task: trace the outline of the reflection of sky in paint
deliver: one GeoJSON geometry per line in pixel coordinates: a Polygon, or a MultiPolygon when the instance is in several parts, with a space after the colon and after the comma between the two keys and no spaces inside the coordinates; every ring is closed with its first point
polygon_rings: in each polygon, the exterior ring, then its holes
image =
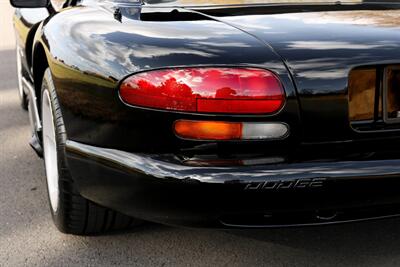
{"type": "MultiPolygon", "coordinates": [[[[226,48],[232,47],[237,48],[250,48],[249,44],[242,41],[242,33],[224,24],[206,20],[202,21],[168,22],[143,22],[131,20],[120,23],[114,20],[111,14],[99,17],[99,13],[95,11],[85,10],[85,16],[75,13],[72,18],[63,20],[61,24],[53,23],[47,27],[63,27],[55,30],[58,32],[57,36],[49,35],[50,41],[56,43],[60,40],[65,41],[64,46],[56,46],[52,47],[53,54],[63,59],[65,63],[72,65],[77,60],[76,55],[82,59],[92,72],[103,72],[105,68],[112,71],[113,67],[122,66],[126,69],[125,75],[138,70],[135,60],[146,60],[150,62],[155,58],[159,59],[165,57],[173,58],[173,56],[199,58],[211,58],[220,56],[226,52],[226,48]]],[[[119,77],[118,73],[108,73],[113,77],[119,77]]],[[[53,20],[58,20],[56,16],[53,20]]]]}
{"type": "Polygon", "coordinates": [[[398,23],[397,22],[399,18],[399,11],[393,10],[386,10],[384,11],[358,11],[336,12],[322,12],[314,14],[312,17],[307,16],[307,13],[303,14],[300,13],[296,14],[285,14],[275,15],[275,17],[292,20],[301,20],[305,24],[343,24],[364,25],[368,26],[372,25],[389,27],[392,26],[397,27],[398,23]]]}
{"type": "Polygon", "coordinates": [[[95,157],[106,159],[119,165],[134,170],[145,170],[147,174],[152,175],[159,178],[170,177],[177,179],[187,179],[187,177],[204,182],[245,181],[262,181],[268,179],[274,179],[287,180],[301,177],[305,179],[311,178],[332,177],[340,178],[374,176],[392,175],[400,172],[400,160],[379,160],[346,162],[310,163],[299,163],[291,164],[284,169],[281,165],[245,167],[237,168],[237,166],[231,167],[201,167],[185,166],[181,164],[172,155],[166,160],[161,156],[152,158],[117,150],[103,148],[99,148],[78,143],[71,141],[67,141],[67,147],[73,151],[86,153],[95,157]]]}
{"type": "Polygon", "coordinates": [[[34,24],[45,19],[45,18],[49,16],[49,13],[47,9],[45,8],[34,8],[36,9],[28,8],[23,8],[19,9],[19,11],[21,13],[21,17],[22,17],[29,20],[28,22],[34,24]]]}
{"type": "MultiPolygon", "coordinates": [[[[61,24],[51,23],[52,27],[59,27],[57,36],[48,34],[52,44],[64,40],[66,46],[55,46],[51,48],[54,54],[70,65],[87,66],[89,71],[100,73],[108,70],[107,76],[118,77],[137,71],[145,66],[151,68],[155,58],[159,62],[191,62],[191,64],[201,64],[206,57],[218,63],[223,57],[246,61],[250,59],[244,51],[252,50],[257,40],[223,23],[208,20],[176,22],[172,21],[157,22],[132,20],[123,17],[123,23],[118,23],[113,17],[111,11],[102,13],[93,9],[85,8],[68,19],[64,19],[61,24]],[[228,54],[231,49],[242,50],[242,54],[235,58],[228,54]]],[[[287,60],[296,77],[314,82],[325,79],[346,79],[349,70],[352,66],[385,60],[395,60],[400,51],[400,39],[398,22],[400,17],[400,11],[393,10],[382,12],[362,11],[293,13],[289,14],[232,16],[219,18],[244,29],[269,44],[282,56],[287,60]]],[[[319,90],[327,90],[334,85],[318,84],[319,90]]],[[[264,63],[253,58],[254,63],[264,63]]],[[[277,62],[268,62],[272,66],[277,62]]],[[[57,16],[52,20],[57,20],[57,16]]]]}
{"type": "MultiPolygon", "coordinates": [[[[316,0],[145,0],[144,2],[151,4],[167,5],[190,6],[201,6],[208,5],[206,6],[215,5],[232,5],[255,4],[266,4],[287,3],[335,3],[339,2],[348,3],[359,3],[363,0],[346,0],[342,1],[316,0]]],[[[129,2],[131,1],[134,2],[138,0],[123,0],[125,2],[129,2]]]]}
{"type": "Polygon", "coordinates": [[[343,49],[347,49],[345,50],[351,49],[355,50],[370,49],[390,47],[394,47],[396,48],[400,46],[396,43],[383,41],[379,41],[373,44],[367,44],[355,43],[339,41],[332,41],[328,42],[320,41],[299,41],[297,42],[293,42],[288,45],[288,48],[293,49],[307,49],[322,50],[343,49]]]}
{"type": "Polygon", "coordinates": [[[65,2],[68,2],[65,0],[52,0],[50,1],[53,6],[56,10],[58,10],[62,8],[65,2]]]}
{"type": "Polygon", "coordinates": [[[334,12],[316,12],[268,15],[254,15],[223,17],[222,19],[241,27],[268,43],[282,56],[288,60],[288,64],[295,72],[295,76],[300,79],[300,84],[306,80],[318,84],[318,89],[313,89],[314,92],[332,89],[332,84],[321,83],[318,81],[340,79],[345,80],[352,66],[364,65],[384,60],[400,60],[400,39],[399,30],[400,10],[391,10],[389,11],[356,11],[334,12]]]}

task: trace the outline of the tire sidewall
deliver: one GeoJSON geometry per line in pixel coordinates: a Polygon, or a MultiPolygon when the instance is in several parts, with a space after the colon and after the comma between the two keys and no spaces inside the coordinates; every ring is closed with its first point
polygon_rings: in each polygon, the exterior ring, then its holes
{"type": "MultiPolygon", "coordinates": [[[[55,212],[51,206],[49,188],[48,181],[46,173],[46,177],[47,193],[49,206],[53,220],[59,230],[65,233],[67,228],[65,224],[66,220],[66,210],[63,192],[65,192],[64,184],[61,182],[70,177],[66,168],[65,150],[66,136],[64,129],[60,129],[60,124],[62,128],[64,124],[59,122],[62,121],[62,117],[55,114],[58,108],[58,102],[55,87],[52,78],[51,73],[49,68],[45,71],[42,83],[41,92],[41,103],[43,103],[43,96],[45,91],[47,91],[50,97],[50,107],[53,113],[53,124],[55,132],[55,139],[57,152],[58,186],[59,190],[58,203],[58,207],[55,212]]],[[[40,115],[43,119],[42,113],[43,111],[41,106],[40,111],[40,115]]],[[[46,164],[45,160],[43,160],[45,168],[46,168],[46,164]]],[[[42,132],[42,142],[43,140],[43,130],[42,132]]],[[[45,149],[43,149],[43,150],[45,154],[45,149]]]]}
{"type": "MultiPolygon", "coordinates": [[[[140,225],[142,221],[127,216],[101,206],[88,200],[81,196],[77,187],[73,180],[68,168],[66,157],[66,149],[65,149],[67,137],[62,115],[50,69],[49,68],[45,71],[42,83],[40,113],[44,112],[43,111],[42,103],[43,99],[43,93],[47,90],[50,100],[50,107],[53,114],[52,122],[54,127],[55,135],[55,141],[58,176],[58,207],[56,211],[52,208],[50,198],[48,179],[46,179],[49,206],[54,223],[61,232],[80,235],[97,234],[111,230],[126,229],[136,225],[140,225]]],[[[43,114],[40,114],[42,119],[43,122],[43,114]]],[[[45,169],[46,167],[46,161],[44,160],[45,169]]],[[[43,140],[43,130],[42,132],[42,142],[43,140]]],[[[44,153],[47,149],[43,149],[44,153]]]]}

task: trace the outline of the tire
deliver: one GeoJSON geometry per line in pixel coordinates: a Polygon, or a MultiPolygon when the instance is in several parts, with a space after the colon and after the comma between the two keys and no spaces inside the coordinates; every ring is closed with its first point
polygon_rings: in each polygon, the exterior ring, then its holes
{"type": "Polygon", "coordinates": [[[28,98],[25,92],[24,93],[24,88],[22,80],[23,75],[23,71],[20,54],[20,49],[17,44],[16,52],[17,70],[18,91],[18,92],[20,100],[20,104],[21,106],[24,110],[28,110],[28,98]]]}
{"type": "Polygon", "coordinates": [[[110,231],[127,229],[140,224],[140,220],[135,219],[111,210],[100,206],[86,199],[79,194],[67,166],[65,152],[66,132],[55,89],[49,68],[45,72],[42,84],[41,99],[42,106],[41,110],[42,126],[42,138],[48,195],[52,217],[55,224],[60,231],[64,233],[83,235],[90,235],[99,234],[110,231]]]}

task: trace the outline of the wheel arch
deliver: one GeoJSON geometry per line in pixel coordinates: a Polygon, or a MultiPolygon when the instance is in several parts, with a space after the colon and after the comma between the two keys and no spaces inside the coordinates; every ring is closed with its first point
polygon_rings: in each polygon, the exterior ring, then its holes
{"type": "Polygon", "coordinates": [[[41,93],[42,81],[45,70],[49,67],[49,63],[47,58],[47,54],[44,46],[41,42],[37,42],[34,47],[32,55],[32,72],[33,76],[35,93],[36,93],[38,107],[40,107],[41,101],[41,93]]]}
{"type": "Polygon", "coordinates": [[[35,38],[36,33],[41,23],[36,23],[38,24],[33,25],[28,34],[26,41],[25,48],[25,52],[27,64],[29,68],[31,68],[33,67],[32,62],[33,64],[33,46],[35,38]]]}

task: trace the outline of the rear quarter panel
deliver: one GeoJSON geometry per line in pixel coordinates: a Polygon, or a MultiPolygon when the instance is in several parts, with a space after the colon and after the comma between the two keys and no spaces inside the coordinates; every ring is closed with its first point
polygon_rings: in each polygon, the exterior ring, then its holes
{"type": "Polygon", "coordinates": [[[16,43],[21,49],[22,53],[21,55],[22,63],[26,70],[29,70],[32,60],[32,47],[35,34],[36,30],[41,22],[49,16],[49,12],[46,8],[30,9],[27,8],[23,9],[17,8],[14,13],[13,20],[15,31],[16,43]]]}
{"type": "MultiPolygon", "coordinates": [[[[121,18],[113,15],[113,9],[109,10],[95,5],[75,7],[61,12],[45,23],[40,41],[45,44],[50,65],[62,110],[69,139],[84,143],[138,152],[175,152],[185,148],[194,148],[202,143],[186,141],[176,138],[172,131],[172,124],[177,119],[216,119],[211,115],[188,114],[141,109],[126,106],[119,100],[118,89],[120,81],[129,75],[146,70],[184,66],[251,66],[269,69],[279,76],[284,86],[288,100],[282,112],[277,116],[218,116],[219,120],[261,121],[270,120],[280,120],[290,124],[292,133],[296,133],[299,124],[298,107],[294,86],[288,71],[279,57],[268,46],[249,35],[228,25],[180,10],[127,7],[120,7],[121,18]],[[163,20],[151,19],[163,15],[163,20]]],[[[250,146],[261,148],[259,143],[250,146]]]]}

